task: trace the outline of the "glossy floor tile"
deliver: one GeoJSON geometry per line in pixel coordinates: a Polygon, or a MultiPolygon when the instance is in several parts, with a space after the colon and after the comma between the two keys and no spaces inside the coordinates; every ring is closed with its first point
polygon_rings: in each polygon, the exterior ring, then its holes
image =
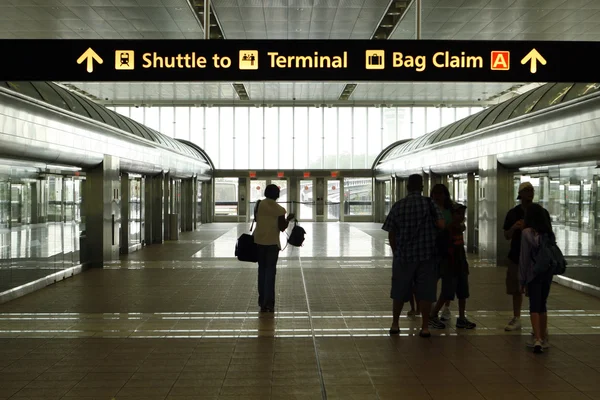
{"type": "Polygon", "coordinates": [[[91,270],[0,306],[0,399],[376,399],[600,399],[597,383],[600,373],[600,299],[554,284],[549,303],[551,350],[536,356],[524,347],[530,331],[525,309],[522,332],[506,333],[503,329],[511,315],[511,301],[504,293],[504,269],[471,258],[469,318],[478,324],[475,330],[465,331],[454,328],[457,305],[452,303],[453,318],[447,329],[436,332],[431,339],[418,338],[419,319],[409,319],[404,310],[399,337],[388,336],[391,313],[390,286],[391,262],[385,234],[378,224],[303,224],[309,233],[304,247],[283,250],[278,267],[276,313],[260,314],[256,305],[256,265],[235,260],[232,255],[236,237],[247,228],[240,224],[208,224],[196,232],[183,234],[180,241],[148,247],[102,269],[91,270]]]}

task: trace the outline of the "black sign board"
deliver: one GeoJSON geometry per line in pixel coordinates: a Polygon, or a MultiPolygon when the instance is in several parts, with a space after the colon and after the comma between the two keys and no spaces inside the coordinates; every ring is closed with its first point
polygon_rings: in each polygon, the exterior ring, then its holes
{"type": "Polygon", "coordinates": [[[594,63],[589,60],[600,46],[598,42],[466,41],[393,40],[381,41],[298,40],[254,41],[226,40],[0,40],[0,50],[3,57],[0,80],[89,81],[359,81],[542,82],[595,82],[599,77],[594,63]]]}

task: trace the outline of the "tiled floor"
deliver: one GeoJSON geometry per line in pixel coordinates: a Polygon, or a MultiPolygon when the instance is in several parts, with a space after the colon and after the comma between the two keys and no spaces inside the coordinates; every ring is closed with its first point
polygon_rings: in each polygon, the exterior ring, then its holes
{"type": "Polygon", "coordinates": [[[0,306],[0,399],[355,399],[600,399],[600,300],[554,284],[549,304],[552,348],[543,355],[534,355],[525,349],[529,327],[518,333],[504,333],[503,328],[510,316],[510,299],[504,293],[504,269],[473,261],[470,279],[472,297],[468,304],[470,318],[479,325],[475,331],[461,332],[451,327],[426,340],[415,336],[419,322],[402,318],[402,336],[390,338],[387,333],[390,323],[390,260],[384,232],[375,224],[303,224],[308,232],[305,248],[287,248],[282,254],[277,275],[277,313],[259,316],[256,304],[256,265],[237,261],[231,257],[236,238],[246,227],[242,224],[206,224],[200,231],[182,235],[180,242],[145,248],[102,270],[92,270],[32,294],[0,306]]]}

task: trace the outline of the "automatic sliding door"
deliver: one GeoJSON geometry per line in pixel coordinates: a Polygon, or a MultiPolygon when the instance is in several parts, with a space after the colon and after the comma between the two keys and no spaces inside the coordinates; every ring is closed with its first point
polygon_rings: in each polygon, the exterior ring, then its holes
{"type": "Polygon", "coordinates": [[[309,179],[305,180],[300,180],[299,187],[299,200],[300,202],[298,210],[298,219],[302,221],[314,221],[315,216],[314,215],[315,211],[314,202],[314,189],[315,185],[313,179],[309,179]]]}

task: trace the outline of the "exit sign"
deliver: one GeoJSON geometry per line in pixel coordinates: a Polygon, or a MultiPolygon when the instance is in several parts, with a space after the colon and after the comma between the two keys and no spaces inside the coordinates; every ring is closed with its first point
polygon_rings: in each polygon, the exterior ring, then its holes
{"type": "Polygon", "coordinates": [[[278,178],[283,178],[284,176],[284,172],[278,172],[277,175],[278,178]]]}

